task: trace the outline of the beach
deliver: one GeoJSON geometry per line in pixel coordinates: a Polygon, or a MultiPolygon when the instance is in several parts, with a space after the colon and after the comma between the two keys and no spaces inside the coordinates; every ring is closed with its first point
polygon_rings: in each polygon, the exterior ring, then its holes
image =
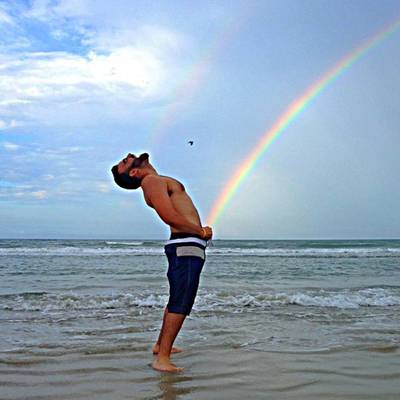
{"type": "Polygon", "coordinates": [[[0,396],[1,400],[30,399],[218,399],[311,399],[398,399],[400,395],[400,240],[348,240],[310,241],[217,240],[208,248],[198,296],[192,313],[186,320],[176,343],[184,352],[173,356],[173,361],[186,369],[178,375],[153,371],[151,348],[157,338],[168,293],[166,274],[167,263],[163,251],[163,240],[0,240],[0,396]]]}

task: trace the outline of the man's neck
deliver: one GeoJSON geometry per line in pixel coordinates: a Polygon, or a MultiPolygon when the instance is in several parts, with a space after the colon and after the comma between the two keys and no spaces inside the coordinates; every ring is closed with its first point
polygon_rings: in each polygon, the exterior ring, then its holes
{"type": "Polygon", "coordinates": [[[148,176],[153,175],[157,175],[157,176],[159,175],[155,169],[151,166],[148,166],[143,170],[143,174],[142,179],[143,179],[148,176]]]}

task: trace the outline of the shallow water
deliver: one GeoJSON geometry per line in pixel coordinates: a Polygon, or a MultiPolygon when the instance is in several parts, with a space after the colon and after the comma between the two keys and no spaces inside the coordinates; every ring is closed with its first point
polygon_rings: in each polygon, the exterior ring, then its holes
{"type": "Polygon", "coordinates": [[[161,241],[33,241],[1,240],[0,245],[0,399],[93,399],[231,399],[246,396],[253,399],[339,399],[398,399],[400,395],[400,241],[217,241],[209,248],[198,297],[193,312],[187,320],[177,342],[186,352],[174,356],[176,364],[186,368],[181,374],[164,374],[151,370],[151,347],[157,336],[167,296],[166,264],[161,241]]]}

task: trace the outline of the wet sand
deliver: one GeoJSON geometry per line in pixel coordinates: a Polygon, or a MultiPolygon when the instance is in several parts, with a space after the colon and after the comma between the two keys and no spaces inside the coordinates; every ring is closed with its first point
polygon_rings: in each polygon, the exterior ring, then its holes
{"type": "Polygon", "coordinates": [[[253,399],[386,399],[398,399],[400,394],[400,370],[399,347],[387,345],[332,349],[313,352],[290,352],[268,351],[244,347],[196,345],[181,340],[180,344],[186,346],[186,351],[173,357],[175,363],[186,368],[183,372],[175,374],[155,372],[150,366],[152,361],[151,346],[125,346],[108,352],[97,349],[88,350],[85,354],[46,349],[46,355],[35,354],[19,356],[15,354],[3,355],[0,364],[1,400],[88,399],[166,399],[240,399],[247,397],[253,399]]]}

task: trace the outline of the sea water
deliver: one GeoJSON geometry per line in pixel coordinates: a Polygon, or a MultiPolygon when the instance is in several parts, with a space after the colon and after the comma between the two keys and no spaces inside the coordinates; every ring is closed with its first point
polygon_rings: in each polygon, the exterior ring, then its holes
{"type": "MultiPolygon", "coordinates": [[[[282,398],[338,397],[334,387],[342,384],[321,384],[323,365],[335,376],[350,368],[359,369],[359,378],[345,377],[352,382],[343,398],[354,396],[377,398],[396,398],[400,393],[398,360],[400,341],[400,240],[355,240],[315,241],[215,240],[208,249],[198,294],[192,313],[186,320],[177,342],[188,350],[174,361],[195,373],[197,368],[203,375],[203,381],[189,385],[175,382],[173,388],[183,389],[174,398],[235,398],[245,386],[240,380],[257,365],[257,371],[267,371],[271,362],[276,362],[282,378],[290,370],[297,371],[298,388],[292,390],[288,380],[281,384],[281,391],[269,392],[277,381],[268,384],[267,373],[252,373],[253,384],[245,392],[262,399],[266,392],[282,398]],[[213,354],[219,354],[218,373],[228,373],[231,384],[228,389],[210,393],[199,384],[206,381],[209,389],[215,381],[215,372],[207,374],[206,362],[215,363],[213,354]],[[314,363],[312,380],[306,372],[310,366],[297,365],[305,354],[314,363]],[[248,364],[241,364],[241,377],[235,373],[235,355],[248,364]],[[371,392],[366,382],[376,378],[375,392],[371,392]],[[364,370],[365,358],[370,361],[372,370],[364,370]],[[338,355],[348,361],[342,365],[335,359],[338,355]],[[363,381],[360,389],[352,392],[358,381],[363,381]],[[380,365],[372,364],[383,356],[380,365]]],[[[0,398],[73,398],[77,397],[98,398],[163,398],[166,392],[149,366],[152,360],[151,347],[157,338],[164,308],[168,299],[167,264],[162,241],[140,240],[0,240],[0,398]],[[107,375],[111,384],[99,390],[107,375]],[[85,383],[79,383],[82,376],[92,377],[85,383]]],[[[216,386],[223,388],[227,377],[222,377],[216,386]]]]}

